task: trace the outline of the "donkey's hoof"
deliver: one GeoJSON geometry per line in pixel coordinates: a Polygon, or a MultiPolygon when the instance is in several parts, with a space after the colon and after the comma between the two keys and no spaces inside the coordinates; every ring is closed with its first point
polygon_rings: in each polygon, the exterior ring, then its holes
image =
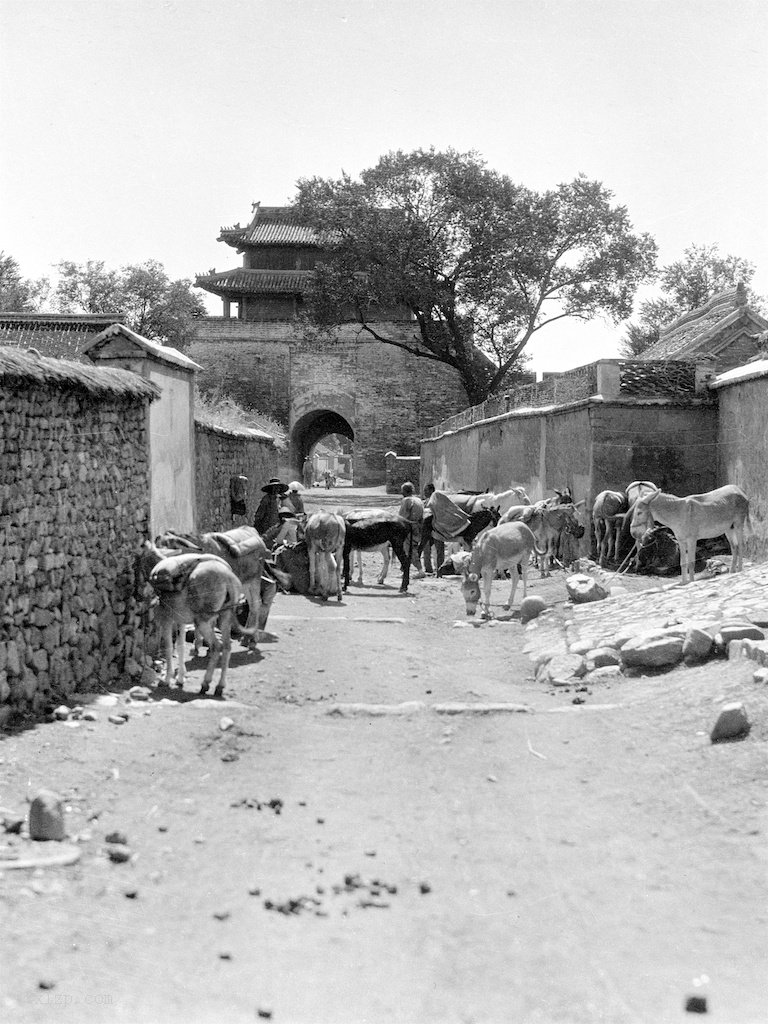
{"type": "Polygon", "coordinates": [[[222,699],[223,697],[223,689],[220,687],[216,687],[213,696],[216,698],[222,699]]]}

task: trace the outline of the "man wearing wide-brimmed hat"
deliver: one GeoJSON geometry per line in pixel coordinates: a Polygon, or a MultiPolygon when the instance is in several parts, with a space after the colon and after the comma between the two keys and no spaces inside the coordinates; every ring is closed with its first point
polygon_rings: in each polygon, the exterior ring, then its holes
{"type": "Polygon", "coordinates": [[[253,526],[262,536],[272,527],[279,523],[279,496],[287,492],[289,486],[276,478],[271,478],[261,489],[265,493],[256,511],[253,526]]]}

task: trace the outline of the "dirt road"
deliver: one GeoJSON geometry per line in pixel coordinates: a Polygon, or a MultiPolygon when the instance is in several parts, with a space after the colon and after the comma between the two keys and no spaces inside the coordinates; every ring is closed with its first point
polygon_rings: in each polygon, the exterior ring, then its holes
{"type": "MultiPolygon", "coordinates": [[[[71,867],[0,871],[0,1020],[11,1022],[237,1022],[270,1019],[279,1024],[486,1024],[576,1024],[684,1021],[687,998],[707,999],[708,1019],[721,1024],[759,1024],[768,1018],[766,827],[768,699],[752,680],[752,665],[720,662],[658,676],[554,691],[535,683],[524,645],[534,635],[518,622],[466,626],[455,579],[416,581],[402,598],[396,571],[384,587],[353,588],[340,605],[278,595],[269,623],[277,641],[263,645],[260,658],[237,652],[225,702],[193,700],[203,662],[193,662],[187,693],[157,688],[151,702],[124,703],[124,694],[90,699],[97,721],[41,724],[0,741],[0,807],[18,809],[42,785],[65,794],[68,831],[81,855],[71,867]],[[746,741],[712,746],[707,734],[721,699],[744,699],[755,725],[746,741]],[[112,863],[105,837],[123,831],[132,859],[112,863]],[[477,714],[479,704],[520,704],[529,710],[477,714]],[[388,705],[388,714],[342,706],[353,703],[388,705]],[[107,720],[118,708],[131,713],[123,726],[107,720]],[[466,705],[462,713],[446,714],[447,703],[466,705]]],[[[532,585],[550,604],[565,600],[562,576],[532,585]]],[[[366,580],[374,581],[377,558],[366,557],[366,580]]],[[[350,497],[337,491],[328,500],[347,505],[350,497]]],[[[0,834],[0,847],[24,841],[0,834]]]]}

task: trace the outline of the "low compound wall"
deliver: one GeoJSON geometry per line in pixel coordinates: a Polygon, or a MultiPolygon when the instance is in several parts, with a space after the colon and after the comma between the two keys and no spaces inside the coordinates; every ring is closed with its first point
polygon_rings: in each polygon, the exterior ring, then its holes
{"type": "Polygon", "coordinates": [[[745,558],[762,563],[768,559],[768,435],[765,412],[768,407],[768,360],[762,360],[722,375],[713,385],[719,400],[718,436],[719,480],[739,485],[749,497],[752,534],[745,537],[745,558]]]}
{"type": "Polygon", "coordinates": [[[128,371],[94,368],[0,349],[0,727],[17,715],[40,712],[48,705],[126,678],[140,678],[144,663],[144,607],[134,597],[134,557],[149,528],[148,402],[158,395],[157,389],[128,371]]]}
{"type": "Polygon", "coordinates": [[[277,474],[278,453],[271,436],[253,431],[248,433],[234,432],[195,422],[195,483],[198,528],[201,532],[227,529],[237,525],[252,524],[256,509],[262,497],[261,486],[277,474]],[[233,513],[231,498],[231,479],[236,476],[247,477],[245,513],[233,513]]]}
{"type": "MultiPolygon", "coordinates": [[[[583,499],[588,522],[595,496],[604,489],[622,489],[635,478],[655,481],[663,490],[679,494],[698,493],[718,485],[717,444],[717,406],[709,397],[681,399],[606,401],[599,397],[556,408],[518,410],[454,430],[421,442],[421,486],[430,481],[440,490],[504,490],[514,486],[524,486],[532,501],[553,495],[554,489],[569,486],[577,502],[583,499]]],[[[589,530],[584,539],[582,555],[589,551],[589,530]]]]}

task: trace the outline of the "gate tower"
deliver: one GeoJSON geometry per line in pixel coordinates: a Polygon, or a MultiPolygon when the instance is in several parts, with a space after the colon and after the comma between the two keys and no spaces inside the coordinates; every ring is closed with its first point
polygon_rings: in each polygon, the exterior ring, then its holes
{"type": "MultiPolygon", "coordinates": [[[[196,285],[222,298],[222,316],[200,319],[188,355],[203,367],[197,379],[205,391],[219,388],[240,403],[288,425],[289,448],[280,468],[286,479],[301,479],[301,465],[316,443],[333,432],[354,441],[353,478],[357,486],[377,486],[385,481],[385,453],[416,454],[429,426],[466,408],[468,399],[455,369],[376,341],[354,321],[342,324],[328,336],[308,332],[298,317],[315,267],[325,254],[315,232],[300,221],[292,207],[264,207],[255,202],[249,224],[222,228],[218,239],[242,253],[242,266],[221,272],[214,270],[197,276],[196,285]]],[[[377,332],[419,345],[415,323],[402,311],[385,311],[377,332]]]]}

